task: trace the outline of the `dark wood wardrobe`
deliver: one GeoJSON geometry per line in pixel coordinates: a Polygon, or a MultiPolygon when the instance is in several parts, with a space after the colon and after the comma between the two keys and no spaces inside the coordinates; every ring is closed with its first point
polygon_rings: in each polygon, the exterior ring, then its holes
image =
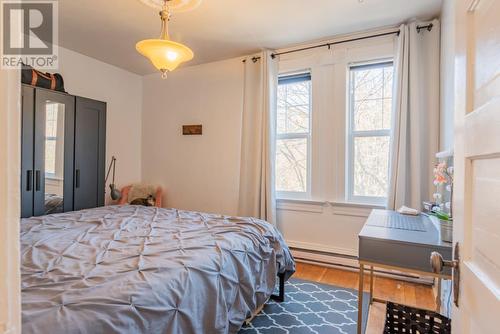
{"type": "Polygon", "coordinates": [[[22,89],[21,176],[21,217],[28,217],[91,208],[104,205],[105,186],[104,181],[105,175],[106,111],[106,103],[23,84],[22,89]]]}

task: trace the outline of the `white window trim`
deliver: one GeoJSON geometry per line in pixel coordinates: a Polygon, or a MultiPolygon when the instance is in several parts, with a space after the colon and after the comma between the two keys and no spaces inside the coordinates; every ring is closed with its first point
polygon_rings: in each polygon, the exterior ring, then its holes
{"type": "Polygon", "coordinates": [[[346,191],[346,201],[350,203],[368,204],[377,205],[386,205],[388,197],[368,196],[357,196],[353,194],[354,192],[354,139],[357,137],[389,137],[390,142],[392,138],[392,129],[368,130],[359,131],[353,130],[354,118],[353,108],[354,104],[353,97],[354,97],[350,71],[351,67],[367,65],[373,65],[393,62],[392,58],[389,59],[378,59],[367,62],[349,64],[347,70],[347,78],[348,82],[346,86],[348,95],[346,107],[347,111],[347,118],[346,132],[347,136],[346,159],[346,183],[345,187],[346,191]]]}
{"type": "Polygon", "coordinates": [[[310,174],[310,193],[305,199],[303,193],[297,199],[281,194],[276,194],[278,201],[306,201],[336,203],[341,203],[345,205],[364,206],[375,208],[386,207],[387,203],[364,203],[348,202],[347,197],[347,138],[347,116],[346,107],[348,103],[349,95],[348,78],[350,65],[374,62],[383,62],[394,58],[394,36],[386,36],[335,45],[331,49],[320,48],[303,52],[292,53],[280,56],[279,63],[279,74],[284,75],[303,72],[310,70],[312,83],[311,136],[309,152],[311,161],[310,174]],[[329,123],[333,126],[323,126],[329,123]]]}
{"type": "MultiPolygon", "coordinates": [[[[286,191],[276,191],[276,199],[293,199],[302,200],[311,198],[311,186],[312,176],[311,168],[312,164],[311,160],[311,151],[312,147],[311,143],[312,139],[312,128],[313,106],[312,94],[313,90],[312,83],[312,74],[310,69],[303,69],[305,70],[283,73],[279,73],[279,77],[284,76],[288,76],[300,74],[310,74],[311,78],[310,82],[309,105],[310,109],[309,114],[309,131],[306,133],[292,133],[280,134],[276,133],[276,142],[281,139],[306,139],[307,145],[307,158],[306,175],[306,192],[286,191]]],[[[277,113],[274,116],[274,124],[277,124],[277,113]]]]}

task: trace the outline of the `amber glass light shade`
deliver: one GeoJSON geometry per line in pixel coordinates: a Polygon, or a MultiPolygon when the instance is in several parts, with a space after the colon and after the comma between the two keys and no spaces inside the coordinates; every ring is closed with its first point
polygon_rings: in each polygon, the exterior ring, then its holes
{"type": "Polygon", "coordinates": [[[179,43],[164,39],[149,39],[141,41],[136,44],[136,48],[139,53],[148,58],[155,67],[163,73],[169,72],[174,70],[182,63],[193,59],[194,55],[191,49],[179,43]]]}
{"type": "Polygon", "coordinates": [[[168,0],[164,0],[163,8],[160,13],[161,23],[161,33],[160,38],[143,40],[136,44],[136,50],[141,54],[150,60],[153,65],[162,73],[162,78],[166,78],[168,72],[175,70],[181,63],[186,62],[193,59],[194,55],[191,49],[184,45],[170,40],[168,29],[168,23],[170,19],[170,14],[168,4],[168,0]]]}

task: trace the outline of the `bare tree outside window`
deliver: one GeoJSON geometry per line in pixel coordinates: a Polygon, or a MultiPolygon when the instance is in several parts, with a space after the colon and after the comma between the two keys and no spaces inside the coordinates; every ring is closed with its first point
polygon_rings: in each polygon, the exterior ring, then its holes
{"type": "Polygon", "coordinates": [[[57,134],[58,112],[57,104],[47,104],[46,125],[45,150],[45,172],[48,174],[55,174],[56,170],[56,154],[57,134]]]}
{"type": "Polygon", "coordinates": [[[311,78],[309,73],[280,77],[278,89],[277,124],[276,161],[276,189],[279,192],[298,193],[306,193],[308,189],[308,165],[310,130],[311,100],[311,78]]]}
{"type": "Polygon", "coordinates": [[[348,183],[349,199],[367,202],[382,202],[387,196],[389,181],[390,128],[391,128],[393,66],[391,61],[377,64],[354,66],[350,67],[350,98],[348,139],[349,176],[348,183]]]}

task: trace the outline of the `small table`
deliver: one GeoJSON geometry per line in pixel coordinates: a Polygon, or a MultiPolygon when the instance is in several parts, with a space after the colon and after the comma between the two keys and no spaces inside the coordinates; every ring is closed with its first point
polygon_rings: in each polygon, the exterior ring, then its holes
{"type": "Polygon", "coordinates": [[[451,279],[451,272],[448,267],[441,273],[437,274],[433,272],[430,263],[430,256],[433,251],[439,252],[445,260],[452,260],[452,244],[441,240],[439,221],[422,214],[415,216],[402,215],[394,211],[384,210],[372,210],[372,211],[359,235],[359,279],[358,302],[358,328],[357,333],[361,334],[364,275],[365,267],[369,267],[370,273],[370,305],[373,301],[386,303],[385,300],[373,298],[373,268],[375,267],[412,273],[424,276],[434,277],[438,279],[438,293],[436,297],[437,310],[439,313],[440,307],[441,279],[451,279]]]}

